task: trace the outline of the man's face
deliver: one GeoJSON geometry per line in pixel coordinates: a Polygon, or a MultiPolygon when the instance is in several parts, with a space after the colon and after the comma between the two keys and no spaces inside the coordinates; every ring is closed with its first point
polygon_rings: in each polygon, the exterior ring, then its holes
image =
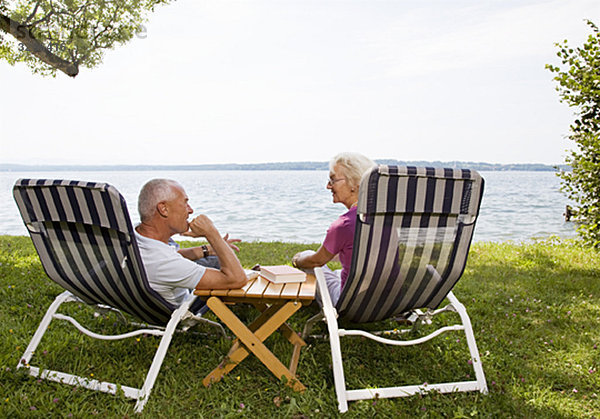
{"type": "Polygon", "coordinates": [[[189,228],[188,221],[188,216],[193,213],[193,209],[188,204],[189,199],[183,188],[179,186],[172,186],[175,193],[175,197],[169,201],[164,202],[168,210],[167,215],[169,226],[173,232],[178,234],[187,231],[189,228]]]}

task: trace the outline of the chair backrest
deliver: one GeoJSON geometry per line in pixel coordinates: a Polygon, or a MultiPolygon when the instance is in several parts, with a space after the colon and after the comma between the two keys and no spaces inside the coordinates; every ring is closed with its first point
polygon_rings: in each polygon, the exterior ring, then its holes
{"type": "Polygon", "coordinates": [[[348,278],[336,307],[340,317],[356,322],[376,321],[398,315],[417,308],[437,308],[463,273],[483,192],[484,180],[475,170],[405,167],[380,165],[364,175],[360,184],[352,262],[348,278]]]}
{"type": "Polygon", "coordinates": [[[166,324],[175,308],[149,286],[124,198],[109,184],[62,180],[51,180],[19,179],[13,189],[13,195],[47,275],[58,284],[89,304],[104,304],[127,312],[148,323],[159,325],[166,324]]]}

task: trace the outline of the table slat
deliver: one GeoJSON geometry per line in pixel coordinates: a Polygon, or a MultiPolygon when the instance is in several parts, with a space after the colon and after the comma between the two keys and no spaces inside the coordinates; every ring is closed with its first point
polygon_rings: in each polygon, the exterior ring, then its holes
{"type": "Polygon", "coordinates": [[[241,288],[235,289],[231,289],[229,293],[227,295],[231,297],[241,297],[245,296],[247,292],[251,287],[253,285],[257,278],[254,279],[249,281],[241,288]]]}
{"type": "Polygon", "coordinates": [[[200,296],[227,296],[242,297],[246,294],[247,290],[255,281],[255,279],[248,281],[244,287],[235,289],[225,289],[221,290],[217,289],[208,289],[194,290],[194,294],[200,296]]]}
{"type": "Polygon", "coordinates": [[[246,297],[253,298],[261,298],[265,290],[271,282],[259,276],[255,281],[249,288],[246,293],[246,297]]]}
{"type": "Polygon", "coordinates": [[[306,281],[303,283],[297,297],[303,300],[307,299],[311,300],[315,298],[316,286],[316,279],[313,275],[308,275],[306,281]]]}
{"type": "Polygon", "coordinates": [[[212,289],[210,295],[213,296],[227,296],[228,294],[231,290],[229,289],[212,289]]]}
{"type": "Polygon", "coordinates": [[[279,283],[281,284],[270,283],[264,292],[263,295],[264,298],[277,298],[280,296],[281,292],[284,287],[284,284],[279,283]]]}
{"type": "Polygon", "coordinates": [[[281,292],[280,296],[287,298],[296,298],[298,294],[300,287],[302,283],[286,283],[284,288],[281,292]]]}

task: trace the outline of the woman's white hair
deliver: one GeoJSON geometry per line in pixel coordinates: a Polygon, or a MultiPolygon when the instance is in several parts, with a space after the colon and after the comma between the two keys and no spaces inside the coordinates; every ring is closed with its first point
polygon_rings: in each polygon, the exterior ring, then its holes
{"type": "Polygon", "coordinates": [[[339,165],[341,168],[348,184],[352,188],[358,188],[362,175],[367,171],[376,166],[375,162],[362,154],[350,152],[343,152],[333,157],[330,161],[329,166],[331,172],[333,170],[334,166],[339,165]]]}
{"type": "Polygon", "coordinates": [[[138,199],[138,211],[142,222],[146,221],[152,218],[157,210],[157,203],[165,201],[170,201],[176,197],[175,187],[181,188],[181,185],[177,181],[166,179],[154,179],[147,182],[141,189],[138,199]]]}

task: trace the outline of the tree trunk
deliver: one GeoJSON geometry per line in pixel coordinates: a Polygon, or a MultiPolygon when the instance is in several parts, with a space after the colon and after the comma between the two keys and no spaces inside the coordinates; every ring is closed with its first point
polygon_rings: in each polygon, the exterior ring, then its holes
{"type": "Polygon", "coordinates": [[[75,77],[78,73],[78,65],[65,60],[57,56],[48,50],[33,34],[30,29],[23,25],[0,13],[0,30],[12,35],[16,40],[24,44],[31,53],[40,60],[54,68],[61,71],[71,77],[75,77]]]}

